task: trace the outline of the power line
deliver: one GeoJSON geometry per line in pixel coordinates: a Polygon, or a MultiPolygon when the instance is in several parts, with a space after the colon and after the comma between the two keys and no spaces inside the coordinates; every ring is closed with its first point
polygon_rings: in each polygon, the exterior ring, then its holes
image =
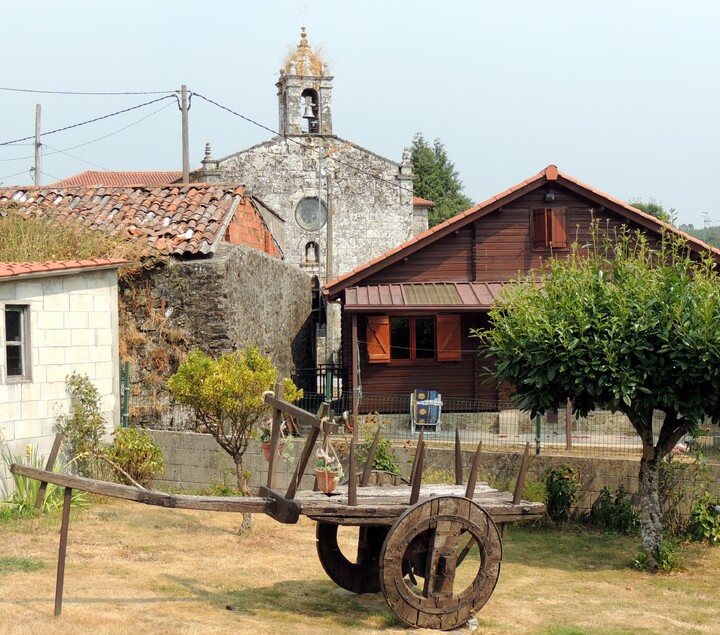
{"type": "Polygon", "coordinates": [[[0,179],[5,180],[3,179],[11,178],[15,176],[18,176],[22,174],[28,173],[31,170],[23,170],[23,171],[13,174],[0,177],[0,179]]]}
{"type": "MultiPolygon", "coordinates": [[[[171,106],[173,103],[169,103],[161,108],[125,126],[119,129],[95,139],[64,149],[53,149],[54,151],[46,154],[43,156],[51,156],[57,153],[61,153],[98,142],[121,132],[131,127],[140,123],[150,117],[171,106]]],[[[31,156],[12,158],[0,159],[0,162],[7,162],[31,159],[33,159],[35,155],[29,155],[31,156]]],[[[49,148],[51,147],[45,144],[43,144],[49,148]]],[[[23,144],[26,145],[35,145],[33,144],[23,144]]]]}
{"type": "MultiPolygon", "coordinates": [[[[170,94],[160,98],[121,110],[89,120],[67,126],[44,133],[40,136],[46,136],[71,129],[102,120],[140,108],[167,99],[176,98],[176,94],[170,94]]],[[[0,146],[4,146],[27,140],[34,139],[34,135],[23,138],[17,139],[11,141],[0,143],[0,146]]]]}
{"type": "MultiPolygon", "coordinates": [[[[65,151],[53,148],[50,146],[45,146],[55,151],[53,153],[60,153],[71,158],[82,162],[105,171],[110,171],[106,168],[76,156],[72,155],[65,151]]],[[[59,181],[60,179],[55,178],[59,181]]]]}
{"type": "Polygon", "coordinates": [[[175,92],[171,90],[163,91],[150,91],[128,92],[94,92],[72,91],[56,91],[46,90],[26,89],[6,87],[0,87],[0,91],[20,92],[25,93],[46,94],[67,95],[90,96],[109,96],[132,95],[142,95],[165,94],[175,92]]]}
{"type": "MultiPolygon", "coordinates": [[[[410,193],[414,194],[413,190],[404,186],[396,181],[384,178],[362,168],[342,160],[332,155],[321,157],[330,160],[340,165],[347,167],[372,178],[410,193]]],[[[279,132],[255,121],[221,104],[198,93],[192,93],[193,95],[202,99],[250,123],[274,134],[280,136],[279,132]]],[[[309,147],[306,144],[291,137],[285,136],[286,141],[292,142],[305,148],[309,147]]]]}

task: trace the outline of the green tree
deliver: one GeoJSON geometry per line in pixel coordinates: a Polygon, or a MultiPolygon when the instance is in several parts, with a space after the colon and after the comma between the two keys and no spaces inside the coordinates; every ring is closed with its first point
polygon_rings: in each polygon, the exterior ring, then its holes
{"type": "Polygon", "coordinates": [[[567,259],[550,259],[545,270],[533,273],[509,287],[501,303],[490,311],[491,329],[473,333],[496,360],[493,371],[496,380],[511,383],[516,389],[512,398],[519,408],[535,414],[557,407],[572,399],[574,412],[583,416],[598,406],[625,413],[642,441],[639,488],[642,543],[647,552],[658,549],[663,539],[658,487],[660,462],[686,433],[695,433],[707,415],[716,424],[720,418],[720,279],[708,254],[700,262],[693,260],[682,241],[666,235],[657,251],[650,248],[644,235],[623,230],[612,240],[596,238],[593,245],[583,253],[576,244],[567,259]],[[653,437],[653,414],[656,410],[665,414],[657,440],[653,437]]]}
{"type": "MultiPolygon", "coordinates": [[[[221,355],[215,359],[197,350],[191,352],[168,382],[169,388],[179,403],[190,406],[194,410],[196,428],[210,433],[235,462],[237,487],[245,495],[250,495],[250,490],[242,462],[250,439],[268,415],[269,409],[263,398],[263,392],[272,389],[277,379],[277,371],[268,357],[262,355],[256,347],[249,347],[245,350],[221,355]]],[[[287,378],[284,382],[284,399],[291,401],[301,397],[303,393],[287,378]]],[[[252,514],[243,514],[242,530],[252,528],[252,514]]]]}
{"type": "Polygon", "coordinates": [[[667,223],[674,224],[676,217],[676,211],[673,207],[666,211],[661,202],[651,198],[647,202],[643,202],[640,198],[629,199],[628,204],[667,223]]]}
{"type": "Polygon", "coordinates": [[[455,168],[453,162],[448,159],[444,146],[437,138],[431,147],[419,132],[413,137],[411,149],[411,160],[415,179],[413,185],[415,196],[431,200],[435,205],[429,212],[429,226],[432,227],[465,210],[472,206],[472,200],[463,194],[463,185],[455,168]]]}

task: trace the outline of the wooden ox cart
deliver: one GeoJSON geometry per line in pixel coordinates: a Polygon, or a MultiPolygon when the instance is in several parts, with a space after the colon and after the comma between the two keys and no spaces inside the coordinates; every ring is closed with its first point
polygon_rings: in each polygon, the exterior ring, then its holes
{"type": "Polygon", "coordinates": [[[476,483],[480,453],[479,445],[467,481],[464,485],[459,438],[456,434],[456,485],[421,485],[425,444],[420,434],[409,484],[379,485],[382,480],[371,469],[378,440],[376,433],[364,471],[355,473],[354,443],[350,445],[349,480],[329,496],[318,491],[297,491],[321,432],[329,434],[338,428],[325,403],[315,416],[267,392],[264,399],[274,409],[267,483],[260,488],[259,497],[222,497],[178,495],[51,472],[60,446],[58,438],[45,470],[15,464],[11,472],[38,480],[42,483],[38,502],[40,506],[47,482],[65,487],[55,602],[55,616],[61,613],[70,504],[72,489],[159,506],[183,509],[267,514],[282,523],[296,523],[301,514],[317,522],[316,542],[319,559],[330,578],[342,587],[356,593],[382,592],[392,611],[409,626],[448,630],[462,625],[480,609],[491,596],[499,576],[502,553],[501,535],[496,524],[535,520],[544,514],[544,505],[521,500],[529,448],[527,445],[514,495],[476,483]],[[281,493],[273,488],[283,412],[308,426],[310,431],[287,492],[281,493]],[[337,536],[340,526],[358,526],[357,554],[349,557],[341,551],[337,536]]]}

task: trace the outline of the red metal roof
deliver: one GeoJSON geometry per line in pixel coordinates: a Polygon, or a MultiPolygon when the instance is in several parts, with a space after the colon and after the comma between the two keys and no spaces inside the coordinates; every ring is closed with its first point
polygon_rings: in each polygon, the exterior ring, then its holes
{"type": "Polygon", "coordinates": [[[91,230],[100,230],[132,237],[144,244],[151,250],[166,255],[212,254],[223,240],[235,245],[241,244],[261,250],[275,257],[281,257],[281,251],[251,199],[245,196],[243,187],[209,184],[175,184],[155,187],[26,187],[0,188],[0,205],[16,204],[21,211],[29,214],[52,217],[60,222],[76,221],[91,230]]]}
{"type": "Polygon", "coordinates": [[[183,175],[182,171],[132,171],[128,172],[106,171],[93,171],[89,170],[50,184],[50,187],[86,186],[91,187],[108,186],[112,187],[125,186],[151,186],[169,184],[181,180],[183,175]]]}
{"type": "Polygon", "coordinates": [[[440,282],[436,283],[397,283],[355,286],[345,290],[345,308],[349,309],[370,311],[379,310],[387,311],[400,307],[405,313],[409,310],[424,310],[447,306],[457,310],[465,308],[469,310],[488,309],[493,306],[505,283],[500,282],[475,282],[471,283],[455,282],[440,282]]]}
{"type": "Polygon", "coordinates": [[[112,267],[116,268],[129,262],[127,260],[119,259],[87,259],[83,260],[71,260],[36,262],[0,262],[0,278],[32,276],[41,274],[58,273],[70,273],[81,269],[108,268],[112,267]]]}

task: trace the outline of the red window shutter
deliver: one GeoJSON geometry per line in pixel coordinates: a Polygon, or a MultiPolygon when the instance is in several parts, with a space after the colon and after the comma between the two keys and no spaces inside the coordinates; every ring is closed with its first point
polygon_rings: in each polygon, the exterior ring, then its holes
{"type": "Polygon", "coordinates": [[[533,247],[536,249],[547,247],[549,243],[549,237],[547,215],[548,210],[545,208],[537,208],[532,210],[532,227],[533,247]]]}
{"type": "Polygon", "coordinates": [[[437,361],[460,361],[462,352],[462,342],[460,320],[460,315],[437,315],[436,320],[437,348],[437,361]]]}
{"type": "Polygon", "coordinates": [[[367,319],[367,345],[368,361],[372,363],[390,362],[390,321],[389,316],[369,316],[367,319]]]}
{"type": "Polygon", "coordinates": [[[566,208],[554,208],[551,210],[551,228],[550,241],[553,248],[565,248],[568,246],[567,227],[567,213],[566,208]]]}

